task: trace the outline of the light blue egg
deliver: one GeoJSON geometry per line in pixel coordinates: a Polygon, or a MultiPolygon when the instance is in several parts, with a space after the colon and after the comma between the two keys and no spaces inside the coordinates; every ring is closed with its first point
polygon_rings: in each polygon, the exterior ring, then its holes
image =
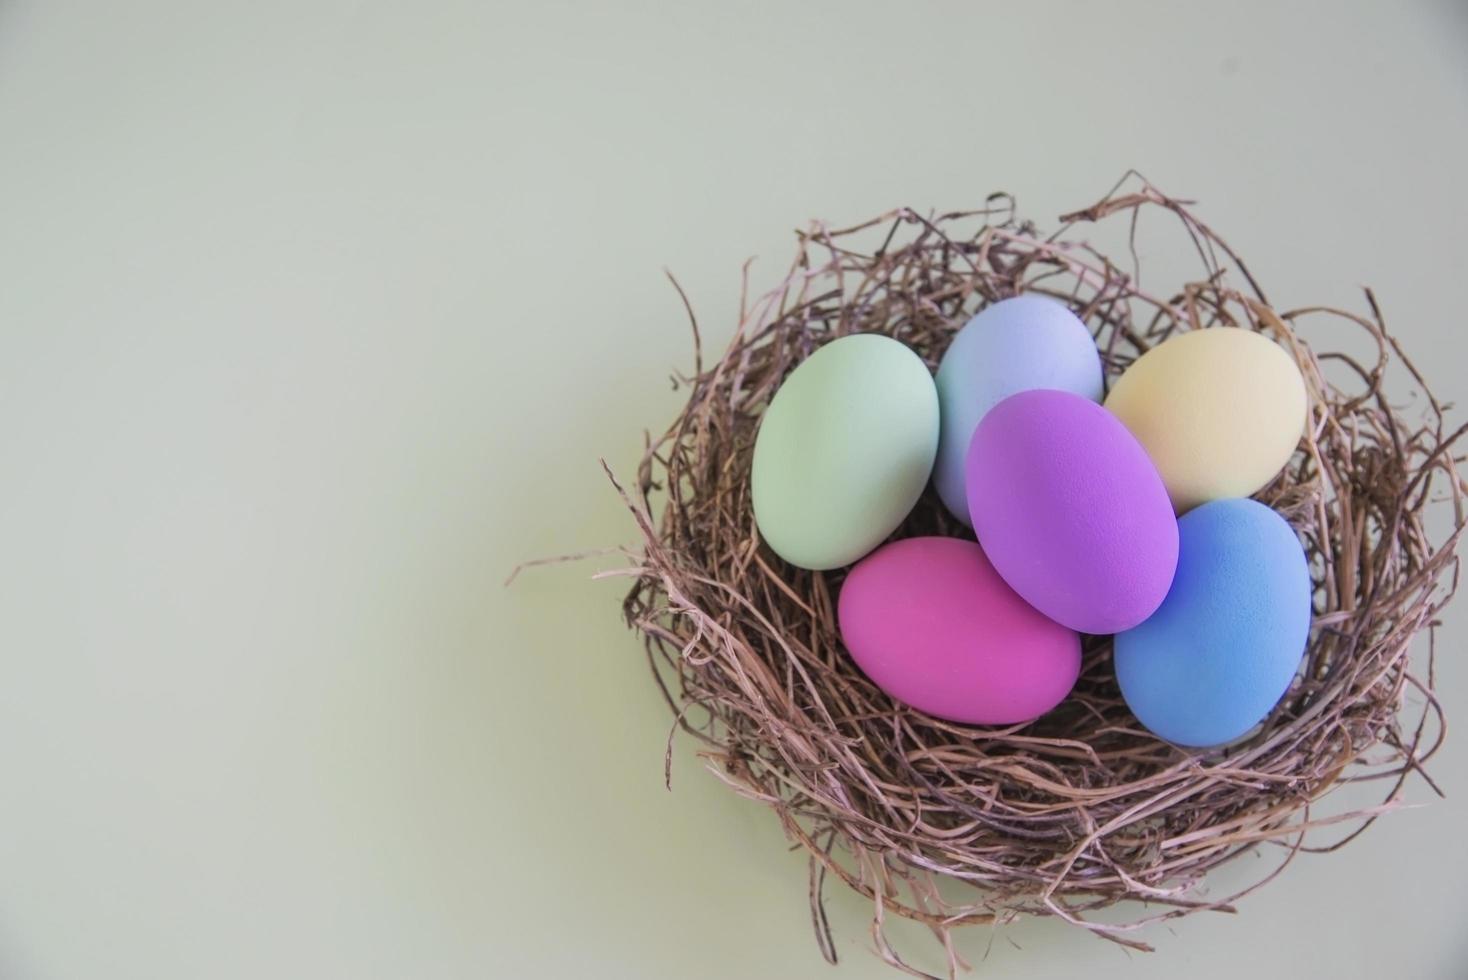
{"type": "Polygon", "coordinates": [[[1224,499],[1203,504],[1179,519],[1179,560],[1173,583],[1160,608],[1142,624],[1115,637],[1115,668],[1123,696],[1138,720],[1157,736],[1185,747],[1216,746],[1239,738],[1267,716],[1283,696],[1297,672],[1309,633],[1312,591],[1306,558],[1298,538],[1283,518],[1263,504],[1247,499],[1224,499]]]}
{"type": "Polygon", "coordinates": [[[973,524],[968,513],[965,474],[965,457],[975,428],[988,410],[1012,394],[1036,388],[1059,389],[1099,402],[1102,392],[1102,370],[1098,351],[1086,326],[1066,307],[1044,296],[1027,294],[993,303],[970,320],[957,334],[941,362],[936,378],[940,409],[940,441],[934,469],[934,485],[948,510],[966,524],[973,524]]]}

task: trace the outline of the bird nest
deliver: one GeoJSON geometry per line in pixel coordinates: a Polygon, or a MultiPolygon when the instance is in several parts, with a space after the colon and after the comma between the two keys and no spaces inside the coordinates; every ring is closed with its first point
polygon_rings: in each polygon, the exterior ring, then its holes
{"type": "MultiPolygon", "coordinates": [[[[925,923],[944,946],[949,976],[966,966],[952,941],[953,929],[1031,914],[1056,917],[1134,948],[1147,949],[1135,931],[1147,923],[1230,904],[1272,878],[1302,850],[1333,850],[1401,800],[1403,788],[1441,744],[1444,718],[1432,690],[1432,638],[1437,616],[1457,585],[1454,549],[1464,523],[1463,493],[1443,407],[1389,332],[1369,290],[1361,313],[1320,307],[1276,310],[1239,255],[1180,202],[1131,174],[1098,204],[1062,217],[1052,234],[1019,217],[1009,195],[992,195],[981,210],[935,215],[900,209],[840,230],[818,222],[802,233],[791,271],[773,291],[750,303],[747,284],[734,337],[717,361],[705,361],[694,322],[695,364],[687,404],[663,436],[651,441],[625,499],[645,540],[630,555],[626,621],[641,634],[679,730],[698,741],[711,769],[737,792],[770,808],[810,861],[812,910],[818,942],[829,961],[837,958],[822,891],[833,877],[872,901],[875,950],[895,967],[925,977],[893,948],[883,923],[895,915],[925,923]],[[1026,291],[1065,303],[1093,330],[1109,384],[1141,353],[1179,331],[1228,326],[1263,332],[1295,357],[1309,390],[1308,424],[1298,450],[1280,476],[1255,496],[1287,518],[1307,548],[1314,590],[1312,630],[1300,673],[1279,705],[1250,736],[1221,750],[1184,750],[1141,728],[1118,692],[1109,637],[1086,637],[1080,679],[1065,702],[1033,723],[999,728],[967,726],[934,718],[891,699],[863,675],[840,644],[835,606],[844,571],[810,572],[784,563],[761,541],[750,504],[751,457],[762,413],[791,369],[830,339],[863,331],[894,336],[935,368],[956,331],[982,306],[1026,291]],[[1267,842],[1281,858],[1224,897],[1199,887],[1209,871],[1267,842]],[[1160,292],[1142,287],[1141,252],[1196,265],[1183,284],[1160,292]],[[1322,815],[1321,797],[1345,784],[1380,780],[1380,804],[1322,815]],[[1096,242],[1109,235],[1124,260],[1110,258],[1096,242]]],[[[930,488],[894,537],[972,534],[949,516],[930,488]]]]}

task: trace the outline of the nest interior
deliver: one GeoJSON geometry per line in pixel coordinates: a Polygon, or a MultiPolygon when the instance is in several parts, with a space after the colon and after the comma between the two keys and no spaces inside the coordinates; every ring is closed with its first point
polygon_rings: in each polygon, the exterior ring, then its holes
{"type": "MultiPolygon", "coordinates": [[[[1463,493],[1445,410],[1393,339],[1369,291],[1360,312],[1322,308],[1275,310],[1239,255],[1180,202],[1131,173],[1099,203],[1063,217],[1052,234],[1020,218],[1009,195],[992,195],[980,210],[936,215],[900,209],[841,230],[817,223],[798,235],[798,253],[784,281],[756,301],[742,298],[740,323],[723,355],[707,364],[694,321],[695,359],[686,406],[663,436],[651,439],[632,486],[621,490],[644,539],[630,556],[626,620],[644,636],[653,672],[676,716],[674,730],[697,739],[711,770],[741,794],[769,807],[810,860],[812,911],[818,943],[832,963],[837,956],[822,891],[834,878],[872,900],[875,950],[895,967],[920,975],[889,942],[882,921],[893,914],[926,924],[945,948],[950,976],[965,966],[951,942],[953,929],[1030,914],[1055,916],[1131,947],[1148,948],[1135,932],[1144,923],[1220,908],[1273,877],[1302,850],[1338,848],[1394,804],[1441,742],[1444,721],[1431,682],[1433,628],[1458,579],[1454,548],[1464,523],[1463,493]],[[1256,496],[1286,517],[1305,544],[1313,580],[1313,625],[1299,676],[1276,710],[1249,737],[1222,750],[1186,751],[1151,736],[1131,716],[1114,681],[1109,638],[1087,637],[1081,678],[1063,705],[1030,725],[988,729],[943,722],[897,703],[864,678],[840,645],[834,610],[843,572],[809,572],[786,565],[761,544],[750,506],[749,464],[762,411],[788,373],[822,343],[853,332],[878,332],[902,340],[935,368],[955,331],[986,304],[1022,292],[1041,292],[1064,302],[1092,328],[1110,383],[1142,352],[1178,331],[1228,326],[1264,332],[1295,356],[1311,400],[1306,434],[1285,472],[1256,496]],[[1161,293],[1141,288],[1137,241],[1142,217],[1167,232],[1167,253],[1197,262],[1190,282],[1161,293]],[[1200,896],[1204,874],[1264,842],[1278,843],[1281,858],[1234,895],[1200,896]],[[1335,786],[1380,780],[1382,805],[1321,818],[1310,811],[1335,786]],[[1107,227],[1126,243],[1122,262],[1089,244],[1107,227]],[[1095,917],[1099,909],[1138,899],[1134,915],[1095,917]],[[1394,365],[1406,381],[1389,402],[1383,383],[1394,365]],[[1339,824],[1327,846],[1307,842],[1322,823],[1339,824]]],[[[950,519],[930,489],[895,536],[972,534],[950,519]]]]}

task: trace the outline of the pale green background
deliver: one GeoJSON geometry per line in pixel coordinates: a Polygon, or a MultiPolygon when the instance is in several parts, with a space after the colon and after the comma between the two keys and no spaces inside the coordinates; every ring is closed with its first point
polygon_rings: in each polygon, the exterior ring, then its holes
{"type": "MultiPolygon", "coordinates": [[[[0,18],[0,978],[123,978],[881,977],[856,900],[831,903],[843,966],[828,970],[810,940],[803,865],[762,810],[734,799],[681,747],[671,796],[660,787],[666,714],[617,615],[620,586],[586,581],[590,566],[535,571],[507,592],[499,583],[517,559],[631,540],[632,529],[595,465],[600,454],[627,473],[645,426],[660,427],[677,407],[666,376],[691,362],[681,310],[660,269],[677,270],[716,341],[730,331],[740,262],[755,253],[763,283],[788,259],[791,227],[811,217],[856,220],[892,205],[964,207],[1003,187],[1041,218],[1090,201],[1129,165],[1203,204],[1283,302],[1355,303],[1368,282],[1445,398],[1464,398],[1463,230],[1468,224],[1468,18],[1461,3],[935,4],[822,3],[102,2],[11,0],[0,18]]],[[[1466,974],[1468,750],[1455,743],[1435,768],[1451,799],[1388,818],[1341,855],[1305,859],[1235,916],[1204,916],[1147,934],[1161,952],[1136,956],[1045,921],[1002,930],[982,977],[1454,977],[1466,974]]],[[[1449,712],[1468,718],[1462,610],[1449,618],[1440,683],[1449,712]]]]}

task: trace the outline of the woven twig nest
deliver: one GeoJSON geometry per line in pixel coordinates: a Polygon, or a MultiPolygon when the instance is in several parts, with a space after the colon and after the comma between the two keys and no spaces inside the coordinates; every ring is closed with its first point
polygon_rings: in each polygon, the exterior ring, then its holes
{"type": "MultiPolygon", "coordinates": [[[[884,917],[903,916],[927,924],[946,947],[950,975],[964,965],[949,941],[953,928],[1029,914],[1052,915],[1138,949],[1137,926],[1203,909],[1228,909],[1238,894],[1217,897],[1198,889],[1206,872],[1267,841],[1284,845],[1248,891],[1277,874],[1320,825],[1349,819],[1347,839],[1399,800],[1403,783],[1438,749],[1444,725],[1431,685],[1431,636],[1437,614],[1456,586],[1455,544],[1464,522],[1463,494],[1443,409],[1387,330],[1369,291],[1362,314],[1323,308],[1275,310],[1238,255],[1184,206],[1132,175],[1099,204],[1063,217],[1052,235],[1019,218],[1008,195],[994,195],[983,210],[926,217],[905,208],[838,231],[817,223],[802,234],[790,275],[763,299],[741,305],[741,322],[723,356],[709,365],[698,349],[687,405],[665,434],[651,442],[626,499],[645,539],[634,558],[626,618],[641,633],[680,730],[700,741],[711,768],[736,791],[770,807],[811,861],[811,898],[818,940],[828,960],[836,957],[821,890],[834,876],[874,902],[873,938],[880,956],[911,973],[881,928],[884,917]],[[1186,751],[1153,737],[1129,713],[1114,679],[1109,638],[1087,638],[1080,682],[1060,706],[1032,724],[996,729],[942,722],[896,702],[864,677],[840,645],[834,609],[844,572],[810,572],[786,565],[761,543],[750,505],[751,455],[762,412],[789,371],[827,340],[856,332],[876,332],[900,339],[935,368],[956,330],[986,304],[1023,292],[1044,293],[1068,305],[1093,329],[1110,382],[1141,353],[1175,332],[1229,325],[1267,333],[1295,357],[1306,380],[1310,403],[1306,437],[1285,471],[1256,497],[1286,516],[1306,545],[1314,586],[1314,620],[1302,671],[1279,706],[1251,736],[1222,750],[1186,751]],[[1321,819],[1311,809],[1332,787],[1365,779],[1383,780],[1383,805],[1321,819]],[[1197,262],[1192,281],[1161,289],[1140,285],[1139,251],[1197,262]],[[1172,237],[1139,239],[1139,221],[1154,212],[1172,220],[1159,223],[1172,237]],[[1110,233],[1125,261],[1088,244],[1110,233]],[[1091,913],[1130,899],[1126,918],[1091,913]],[[1389,398],[1383,384],[1396,364],[1402,369],[1389,398]]],[[[895,536],[972,534],[951,519],[930,489],[895,536]]]]}

